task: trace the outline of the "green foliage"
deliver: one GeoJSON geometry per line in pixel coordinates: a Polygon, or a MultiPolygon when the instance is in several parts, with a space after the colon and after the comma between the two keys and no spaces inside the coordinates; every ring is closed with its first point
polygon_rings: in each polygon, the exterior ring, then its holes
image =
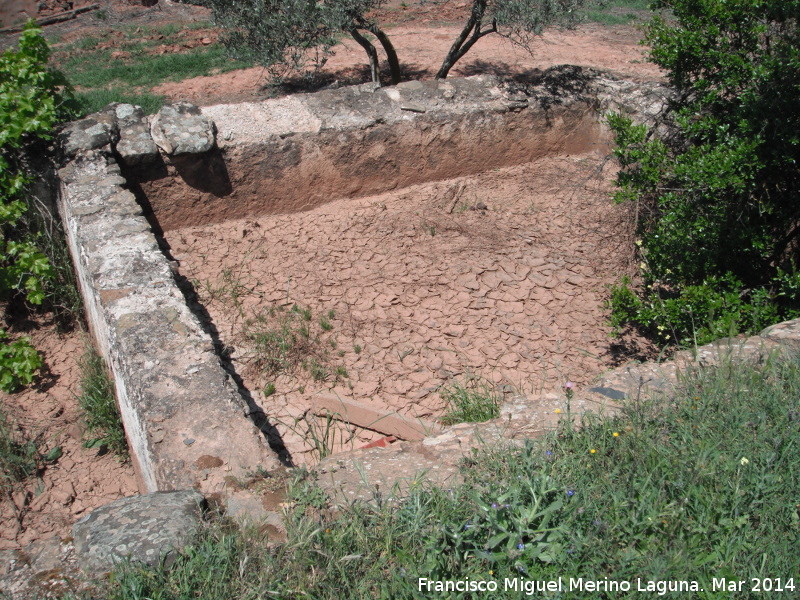
{"type": "Polygon", "coordinates": [[[50,139],[52,127],[63,110],[61,88],[67,83],[62,77],[47,67],[49,50],[40,30],[29,24],[21,34],[18,51],[6,50],[0,57],[0,228],[4,234],[0,251],[0,294],[7,295],[14,290],[22,292],[30,303],[39,304],[44,300],[44,280],[53,277],[53,271],[45,257],[28,238],[20,239],[17,228],[28,212],[25,191],[32,178],[25,164],[25,151],[38,141],[50,139]]]}
{"type": "Polygon", "coordinates": [[[24,386],[30,385],[33,381],[35,373],[43,365],[43,361],[30,342],[29,338],[23,337],[10,343],[7,331],[0,329],[0,371],[0,390],[8,393],[13,392],[24,386]]]}
{"type": "Polygon", "coordinates": [[[742,0],[722,3],[691,0],[665,0],[656,6],[672,11],[673,18],[655,17],[646,30],[646,39],[651,45],[650,59],[664,69],[678,92],[660,134],[617,114],[609,122],[617,137],[619,165],[617,200],[636,202],[644,287],[635,301],[618,287],[612,300],[616,325],[626,322],[654,331],[668,332],[672,342],[700,341],[719,332],[752,331],[770,322],[800,315],[800,297],[796,294],[800,228],[800,204],[795,200],[800,179],[800,28],[800,1],[742,0]]]}
{"type": "Polygon", "coordinates": [[[84,442],[86,448],[105,447],[120,458],[124,459],[128,458],[128,446],[122,421],[115,395],[113,383],[109,375],[104,361],[92,348],[83,357],[80,364],[81,374],[81,394],[79,398],[79,405],[82,411],[88,437],[84,442]]]}
{"type": "MultiPolygon", "coordinates": [[[[302,72],[310,62],[321,66],[331,53],[331,49],[338,41],[337,35],[343,25],[338,22],[338,6],[345,6],[334,3],[319,3],[312,0],[248,0],[232,3],[221,0],[210,0],[206,3],[211,7],[214,23],[226,31],[223,42],[235,58],[254,62],[271,69],[279,65],[287,65],[302,72]]],[[[361,11],[370,8],[368,4],[361,7],[361,11]]]]}
{"type": "MultiPolygon", "coordinates": [[[[370,503],[345,503],[329,511],[324,494],[306,477],[294,483],[289,493],[294,509],[287,517],[287,542],[276,546],[255,530],[238,531],[221,522],[207,528],[169,569],[127,566],[116,569],[106,593],[111,600],[142,598],[255,598],[260,597],[341,599],[464,597],[419,590],[418,579],[496,581],[499,589],[486,597],[516,599],[534,594],[504,589],[504,579],[547,580],[576,577],[592,580],[635,581],[697,581],[707,594],[673,594],[665,597],[721,598],[711,593],[711,577],[748,580],[753,577],[792,578],[797,592],[800,479],[800,418],[800,363],[796,360],[773,362],[759,369],[740,365],[688,374],[676,397],[637,401],[613,419],[585,419],[579,429],[566,424],[523,447],[481,447],[467,460],[463,485],[434,490],[413,481],[403,500],[387,501],[397,490],[377,489],[370,503]]],[[[625,596],[599,589],[596,593],[564,592],[563,597],[608,600],[625,596]]],[[[723,594],[733,600],[763,597],[748,586],[739,594],[723,594]]]]}
{"type": "Polygon", "coordinates": [[[500,396],[488,382],[478,377],[472,376],[467,376],[464,382],[455,381],[440,389],[439,394],[446,404],[446,414],[439,420],[446,425],[467,422],[484,422],[499,416],[501,401],[500,396]]]}
{"type": "Polygon", "coordinates": [[[599,4],[596,0],[472,0],[469,16],[460,34],[453,43],[436,75],[437,79],[447,77],[450,70],[481,38],[493,34],[499,34],[514,43],[530,51],[532,41],[550,27],[572,27],[581,19],[583,9],[599,4]]]}
{"type": "MultiPolygon", "coordinates": [[[[42,153],[41,141],[51,138],[51,131],[58,118],[67,115],[64,102],[69,89],[64,77],[47,67],[49,49],[39,29],[29,23],[21,33],[17,50],[7,49],[0,57],[0,233],[0,299],[22,298],[30,304],[42,304],[46,297],[48,285],[57,279],[57,272],[42,250],[41,242],[44,234],[37,230],[38,216],[30,206],[27,190],[32,178],[29,165],[31,157],[42,153]]],[[[41,365],[41,361],[27,339],[23,338],[11,343],[4,329],[0,329],[0,389],[10,391],[31,383],[35,372],[41,365]]]]}
{"type": "MultiPolygon", "coordinates": [[[[382,0],[336,0],[329,2],[317,2],[313,0],[205,0],[205,4],[211,8],[214,22],[225,30],[224,43],[234,57],[258,63],[268,68],[277,80],[293,71],[307,76],[325,63],[344,33],[350,35],[368,54],[373,82],[380,82],[378,55],[369,35],[374,36],[385,51],[393,85],[400,81],[400,64],[393,46],[370,12],[384,4],[382,0]]],[[[473,0],[464,28],[448,52],[436,77],[445,78],[453,65],[469,51],[479,39],[487,35],[497,33],[530,49],[530,41],[547,27],[572,25],[582,17],[578,9],[600,3],[595,0],[473,0]]]]}

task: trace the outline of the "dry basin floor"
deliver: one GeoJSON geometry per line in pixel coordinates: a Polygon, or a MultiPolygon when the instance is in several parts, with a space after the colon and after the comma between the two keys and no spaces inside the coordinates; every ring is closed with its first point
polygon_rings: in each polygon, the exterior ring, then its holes
{"type": "MultiPolygon", "coordinates": [[[[603,306],[608,286],[629,268],[630,230],[627,208],[614,205],[610,198],[612,169],[599,154],[555,157],[457,179],[421,184],[371,197],[336,200],[308,212],[270,215],[172,231],[165,235],[182,272],[191,281],[248,389],[279,429],[295,463],[314,462],[314,438],[324,436],[326,423],[302,418],[313,404],[312,395],[323,390],[414,418],[438,419],[443,413],[442,387],[476,376],[505,393],[527,393],[553,389],[568,380],[586,383],[616,360],[603,306]]],[[[340,425],[335,442],[343,448],[360,447],[380,437],[378,433],[340,425]]]]}

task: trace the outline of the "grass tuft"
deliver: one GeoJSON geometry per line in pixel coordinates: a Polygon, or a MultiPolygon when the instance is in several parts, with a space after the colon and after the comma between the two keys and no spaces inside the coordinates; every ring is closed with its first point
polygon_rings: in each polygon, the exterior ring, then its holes
{"type": "Polygon", "coordinates": [[[16,430],[9,421],[6,414],[0,409],[0,471],[2,475],[0,482],[0,491],[8,493],[13,489],[14,485],[28,478],[37,472],[40,459],[40,455],[37,443],[27,438],[16,430]]]}
{"type": "Polygon", "coordinates": [[[86,425],[87,438],[83,445],[88,448],[106,448],[121,459],[127,459],[129,454],[125,433],[114,392],[113,384],[103,360],[92,348],[80,360],[81,378],[81,392],[79,403],[86,425]]]}
{"type": "Polygon", "coordinates": [[[439,420],[446,425],[467,422],[484,422],[499,416],[500,410],[501,398],[492,385],[479,377],[468,375],[464,382],[455,381],[440,389],[439,394],[446,403],[446,414],[439,420]]]}

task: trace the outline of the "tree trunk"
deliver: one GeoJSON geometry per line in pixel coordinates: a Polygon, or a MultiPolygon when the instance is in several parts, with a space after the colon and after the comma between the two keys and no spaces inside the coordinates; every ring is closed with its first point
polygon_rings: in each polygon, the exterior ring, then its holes
{"type": "Polygon", "coordinates": [[[440,68],[435,77],[437,79],[446,78],[450,70],[455,64],[460,59],[470,50],[478,40],[486,35],[497,32],[497,27],[496,20],[492,20],[491,28],[481,31],[483,17],[484,17],[488,0],[474,0],[472,10],[469,18],[464,28],[449,50],[440,68]]]}
{"type": "Polygon", "coordinates": [[[386,53],[391,75],[391,82],[393,86],[401,82],[401,70],[400,65],[396,51],[388,36],[375,24],[370,24],[365,28],[375,35],[381,44],[386,53]]]}
{"type": "Polygon", "coordinates": [[[352,28],[350,32],[351,35],[357,43],[362,46],[369,58],[370,69],[372,82],[380,85],[380,78],[379,65],[377,51],[372,43],[359,33],[356,28],[352,28]]]}

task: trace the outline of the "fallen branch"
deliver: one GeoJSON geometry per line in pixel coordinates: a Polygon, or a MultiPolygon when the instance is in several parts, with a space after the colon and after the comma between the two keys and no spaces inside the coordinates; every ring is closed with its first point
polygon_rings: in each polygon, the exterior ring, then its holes
{"type": "MultiPolygon", "coordinates": [[[[81,7],[68,11],[45,17],[34,20],[35,25],[40,26],[53,24],[69,20],[82,13],[100,8],[98,4],[95,4],[87,6],[81,7]]],[[[0,33],[15,33],[23,31],[25,25],[21,24],[0,29],[0,33]]]]}
{"type": "Polygon", "coordinates": [[[463,180],[454,188],[455,190],[450,207],[449,206],[448,214],[452,214],[466,187],[466,184],[463,180]]]}

